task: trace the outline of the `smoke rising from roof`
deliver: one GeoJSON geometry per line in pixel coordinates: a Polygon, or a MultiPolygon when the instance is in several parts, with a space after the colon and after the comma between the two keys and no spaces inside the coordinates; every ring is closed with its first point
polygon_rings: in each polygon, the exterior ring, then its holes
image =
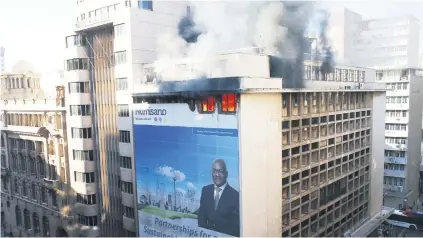
{"type": "MultiPolygon", "coordinates": [[[[182,18],[178,25],[178,32],[166,34],[159,38],[158,47],[158,64],[156,61],[156,72],[164,69],[169,61],[176,58],[193,57],[199,58],[230,50],[254,46],[260,48],[262,53],[283,58],[285,63],[283,67],[273,67],[273,71],[284,70],[283,74],[290,87],[303,87],[303,55],[307,45],[304,34],[314,10],[313,2],[279,2],[271,1],[267,2],[249,1],[215,2],[193,1],[189,3],[193,11],[182,18]]],[[[203,72],[198,72],[202,76],[206,75],[206,68],[203,72]]],[[[207,68],[212,68],[217,65],[209,64],[207,68]]]]}

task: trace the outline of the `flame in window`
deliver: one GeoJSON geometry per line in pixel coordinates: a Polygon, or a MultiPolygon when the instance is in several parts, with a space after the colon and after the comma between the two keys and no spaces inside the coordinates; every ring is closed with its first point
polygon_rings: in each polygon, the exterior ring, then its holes
{"type": "Polygon", "coordinates": [[[236,110],[236,95],[234,94],[223,94],[221,100],[222,112],[235,112],[236,110]]]}

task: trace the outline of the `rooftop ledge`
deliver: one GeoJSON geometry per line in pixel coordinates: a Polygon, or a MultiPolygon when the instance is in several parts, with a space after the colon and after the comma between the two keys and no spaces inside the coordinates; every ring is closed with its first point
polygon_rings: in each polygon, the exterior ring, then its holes
{"type": "Polygon", "coordinates": [[[179,81],[163,81],[155,83],[134,84],[132,96],[146,96],[163,95],[186,94],[198,94],[222,92],[253,93],[266,93],[289,92],[299,92],[334,91],[338,92],[347,91],[376,91],[385,92],[386,90],[384,84],[376,83],[341,82],[325,81],[304,81],[304,88],[283,88],[283,84],[284,80],[280,78],[263,78],[241,77],[223,77],[221,78],[208,78],[194,79],[179,81]]]}
{"type": "Polygon", "coordinates": [[[363,221],[357,226],[352,229],[348,230],[344,235],[346,237],[366,237],[377,228],[393,213],[395,209],[393,208],[382,206],[381,211],[368,218],[363,221]]]}

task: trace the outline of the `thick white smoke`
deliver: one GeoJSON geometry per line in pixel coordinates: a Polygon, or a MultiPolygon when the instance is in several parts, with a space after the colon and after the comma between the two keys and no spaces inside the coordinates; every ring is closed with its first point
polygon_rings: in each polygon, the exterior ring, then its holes
{"type": "Polygon", "coordinates": [[[179,36],[177,32],[168,32],[159,37],[158,48],[158,62],[156,71],[163,71],[170,59],[174,59],[188,57],[203,57],[208,56],[226,51],[249,47],[259,47],[263,53],[296,60],[298,53],[302,48],[297,36],[292,35],[292,29],[302,31],[304,31],[309,22],[309,18],[312,14],[313,6],[312,2],[290,2],[288,8],[286,3],[273,1],[264,2],[252,1],[234,1],[230,2],[200,1],[193,1],[189,3],[193,12],[192,19],[196,26],[189,30],[202,32],[197,38],[196,42],[190,43],[179,36]]]}

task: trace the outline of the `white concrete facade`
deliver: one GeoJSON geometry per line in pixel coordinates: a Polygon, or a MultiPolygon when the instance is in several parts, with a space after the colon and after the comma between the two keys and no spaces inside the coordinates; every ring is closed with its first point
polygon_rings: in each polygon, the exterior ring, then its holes
{"type": "Polygon", "coordinates": [[[0,46],[0,75],[4,73],[5,71],[5,48],[0,46]]]}
{"type": "Polygon", "coordinates": [[[419,21],[415,18],[411,16],[406,16],[378,19],[365,20],[361,15],[344,8],[340,9],[332,10],[329,22],[329,27],[328,36],[335,52],[336,57],[339,62],[351,63],[358,66],[378,68],[395,67],[409,67],[413,68],[418,67],[419,37],[419,21]]]}
{"type": "Polygon", "coordinates": [[[82,208],[80,216],[96,217],[97,222],[88,226],[86,236],[136,236],[137,232],[135,225],[137,218],[136,214],[135,181],[135,174],[132,150],[132,122],[126,113],[131,100],[129,94],[132,90],[133,82],[140,79],[143,64],[153,62],[156,57],[156,44],[159,33],[175,29],[179,20],[187,11],[186,6],[183,1],[151,1],[117,0],[98,1],[78,0],[77,21],[74,28],[74,33],[69,34],[65,54],[65,63],[67,68],[65,72],[69,127],[69,154],[72,159],[74,151],[85,151],[90,154],[90,161],[83,161],[71,160],[71,174],[78,173],[95,173],[95,180],[92,186],[83,182],[73,182],[71,187],[85,195],[96,195],[96,213],[82,208]],[[80,129],[91,132],[89,138],[72,138],[72,128],[80,129]],[[84,107],[86,112],[73,115],[69,110],[71,106],[78,108],[84,107]],[[131,166],[127,167],[121,167],[121,160],[130,158],[131,166]],[[125,190],[121,187],[121,183],[130,184],[131,190],[125,190]],[[128,133],[130,138],[121,138],[128,133]],[[76,62],[77,67],[73,67],[72,62],[76,62]],[[77,61],[67,61],[75,58],[77,61]]]}
{"type": "Polygon", "coordinates": [[[385,154],[384,191],[385,195],[384,197],[385,205],[399,209],[406,206],[414,206],[418,197],[419,191],[419,166],[421,162],[421,137],[423,97],[423,71],[418,69],[400,68],[398,69],[390,69],[377,71],[377,82],[386,84],[387,91],[386,95],[387,99],[385,118],[385,154]]]}

